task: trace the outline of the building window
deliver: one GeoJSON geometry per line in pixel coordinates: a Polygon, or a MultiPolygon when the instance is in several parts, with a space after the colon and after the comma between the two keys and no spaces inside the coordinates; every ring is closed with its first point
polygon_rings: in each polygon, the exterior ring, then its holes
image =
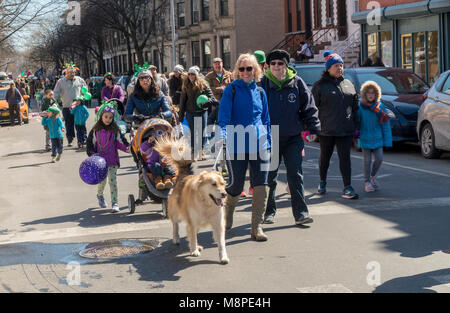
{"type": "Polygon", "coordinates": [[[192,51],[192,65],[193,67],[195,65],[200,66],[200,45],[199,41],[192,41],[191,45],[192,51]]]}
{"type": "Polygon", "coordinates": [[[334,14],[333,9],[334,11],[333,4],[333,0],[326,0],[327,3],[325,4],[327,5],[326,9],[327,15],[326,24],[328,25],[332,25],[333,23],[333,18],[334,14]]]}
{"type": "Polygon", "coordinates": [[[181,3],[177,3],[177,9],[178,23],[178,27],[184,27],[185,25],[185,3],[183,2],[179,2],[181,3]]]}
{"type": "Polygon", "coordinates": [[[191,24],[198,24],[199,20],[199,13],[198,0],[191,0],[191,24]]]}
{"type": "Polygon", "coordinates": [[[229,16],[228,4],[228,0],[219,0],[220,2],[220,16],[229,16]]]}
{"type": "Polygon", "coordinates": [[[434,83],[437,79],[439,75],[439,42],[438,31],[429,31],[428,34],[428,43],[427,41],[428,53],[427,55],[428,59],[428,84],[430,85],[434,83]]]}
{"type": "Polygon", "coordinates": [[[202,21],[205,21],[209,20],[209,0],[201,0],[202,2],[202,21]]]}
{"type": "Polygon", "coordinates": [[[292,32],[292,9],[291,0],[285,0],[287,3],[287,10],[288,24],[288,28],[287,32],[289,33],[292,32]]]}
{"type": "Polygon", "coordinates": [[[187,65],[186,44],[179,44],[178,47],[178,52],[179,58],[178,63],[184,67],[185,69],[187,65]]]}
{"type": "Polygon", "coordinates": [[[211,44],[210,40],[202,40],[202,48],[203,56],[202,54],[203,67],[205,70],[209,70],[211,67],[211,44]]]}
{"type": "Polygon", "coordinates": [[[223,61],[224,68],[229,69],[230,69],[231,65],[231,42],[230,37],[222,37],[221,40],[221,57],[223,61]]]}
{"type": "Polygon", "coordinates": [[[322,27],[322,20],[321,11],[322,13],[321,2],[323,1],[319,0],[315,0],[314,3],[314,11],[315,23],[316,29],[318,29],[322,27]]]}
{"type": "Polygon", "coordinates": [[[354,12],[359,12],[360,10],[359,5],[360,7],[359,2],[359,0],[355,0],[354,3],[354,12]]]}
{"type": "Polygon", "coordinates": [[[297,18],[297,31],[301,31],[302,30],[301,21],[301,0],[297,0],[297,14],[296,12],[297,18]]]}
{"type": "Polygon", "coordinates": [[[153,62],[152,64],[156,66],[158,71],[160,69],[159,64],[159,54],[158,50],[153,50],[153,62]]]}

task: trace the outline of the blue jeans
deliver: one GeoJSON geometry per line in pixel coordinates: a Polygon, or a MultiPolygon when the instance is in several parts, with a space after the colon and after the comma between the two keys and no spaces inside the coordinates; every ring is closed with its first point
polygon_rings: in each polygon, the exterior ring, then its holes
{"type": "Polygon", "coordinates": [[[77,138],[78,143],[85,144],[86,142],[87,137],[87,133],[86,126],[84,125],[75,125],[76,132],[77,138]]]}
{"type": "Polygon", "coordinates": [[[51,138],[52,150],[52,155],[50,156],[54,157],[58,154],[62,154],[63,150],[63,139],[61,138],[51,138]]]}
{"type": "Polygon", "coordinates": [[[302,168],[302,151],[305,146],[300,134],[296,136],[288,137],[280,137],[279,142],[279,162],[276,170],[270,172],[268,176],[268,183],[270,188],[268,201],[265,216],[274,216],[276,213],[275,192],[277,184],[278,169],[280,164],[281,158],[283,158],[287,172],[287,180],[291,195],[291,200],[292,212],[295,219],[300,218],[302,213],[308,213],[308,211],[304,195],[304,188],[302,168]]]}
{"type": "Polygon", "coordinates": [[[232,196],[240,195],[244,187],[247,168],[249,164],[252,175],[251,178],[251,185],[255,187],[263,185],[267,185],[268,174],[269,174],[268,168],[270,161],[269,159],[266,160],[261,158],[261,153],[270,153],[266,150],[257,154],[258,155],[252,154],[253,155],[248,154],[242,155],[244,160],[238,159],[237,155],[232,155],[231,165],[231,169],[233,178],[233,184],[227,188],[226,192],[232,196]],[[267,169],[263,168],[267,165],[267,169]]]}
{"type": "Polygon", "coordinates": [[[193,152],[199,152],[194,150],[203,149],[206,143],[207,138],[206,137],[206,131],[208,112],[206,111],[196,113],[192,113],[186,112],[186,119],[188,123],[190,131],[191,148],[193,152]],[[201,124],[194,125],[194,118],[201,118],[201,124]]]}

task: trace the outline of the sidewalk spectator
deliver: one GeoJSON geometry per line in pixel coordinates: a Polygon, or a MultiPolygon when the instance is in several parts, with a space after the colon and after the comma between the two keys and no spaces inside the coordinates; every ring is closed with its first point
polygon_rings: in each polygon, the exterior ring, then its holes
{"type": "Polygon", "coordinates": [[[223,93],[225,88],[232,82],[231,76],[231,72],[228,71],[223,68],[223,62],[221,58],[213,58],[213,71],[209,72],[205,77],[205,79],[208,83],[215,98],[220,102],[223,93]]]}
{"type": "Polygon", "coordinates": [[[331,157],[335,146],[336,146],[339,158],[339,165],[344,185],[342,197],[348,199],[356,199],[359,197],[351,185],[351,163],[350,154],[354,135],[359,127],[358,122],[358,97],[354,85],[347,79],[343,77],[344,67],[343,61],[340,56],[329,51],[325,51],[324,55],[326,63],[324,71],[320,80],[314,84],[312,91],[316,105],[319,111],[319,117],[321,125],[321,130],[319,131],[320,151],[319,167],[320,173],[320,182],[317,193],[322,194],[326,193],[326,184],[327,174],[331,157]]]}
{"type": "Polygon", "coordinates": [[[268,99],[271,124],[279,126],[279,142],[274,142],[274,146],[278,145],[279,154],[277,168],[268,174],[268,183],[270,188],[268,201],[265,216],[265,223],[272,224],[276,211],[275,194],[277,183],[278,169],[282,158],[286,166],[288,186],[291,193],[291,203],[294,220],[297,225],[313,222],[308,210],[304,194],[304,184],[302,168],[302,153],[304,146],[302,131],[308,131],[311,139],[315,140],[316,132],[321,129],[318,113],[312,94],[303,80],[299,77],[294,69],[288,66],[289,60],[289,53],[283,50],[275,50],[268,53],[267,60],[269,68],[261,81],[261,86],[265,91],[268,99]]]}
{"type": "Polygon", "coordinates": [[[259,65],[261,69],[263,74],[267,73],[266,72],[266,56],[264,51],[260,50],[257,50],[253,53],[256,58],[259,65]]]}
{"type": "Polygon", "coordinates": [[[372,192],[379,189],[380,185],[377,180],[376,176],[383,161],[383,147],[392,147],[392,136],[390,124],[390,117],[386,111],[384,104],[380,101],[381,97],[381,88],[376,82],[368,81],[361,86],[361,100],[359,104],[358,116],[360,121],[360,137],[358,141],[358,145],[362,149],[364,161],[365,192],[372,192]],[[376,157],[372,165],[372,153],[376,157]]]}
{"type": "Polygon", "coordinates": [[[301,62],[307,62],[312,56],[311,50],[308,44],[303,41],[301,43],[300,41],[301,47],[301,48],[298,52],[299,57],[301,62]]]}
{"type": "Polygon", "coordinates": [[[231,169],[234,179],[232,185],[227,188],[227,195],[225,211],[227,229],[232,228],[234,210],[244,186],[247,168],[250,164],[254,189],[252,201],[251,234],[252,239],[258,241],[267,241],[267,237],[264,233],[262,227],[268,196],[268,190],[267,181],[269,165],[269,150],[271,146],[270,121],[267,100],[264,90],[256,85],[262,75],[261,70],[254,55],[250,54],[241,54],[236,63],[234,74],[238,79],[227,86],[223,94],[219,108],[219,125],[222,130],[221,136],[226,142],[227,150],[231,155],[231,169]],[[237,139],[240,134],[234,133],[227,134],[227,126],[236,126],[238,125],[250,130],[244,138],[246,145],[239,145],[237,139]],[[256,145],[250,144],[250,141],[255,141],[256,145]],[[234,147],[230,143],[234,141],[234,147]]]}
{"type": "Polygon", "coordinates": [[[70,108],[74,105],[79,105],[81,101],[76,99],[82,97],[81,90],[82,86],[87,87],[86,82],[80,77],[75,75],[78,69],[72,64],[68,64],[65,71],[65,77],[61,78],[57,83],[55,87],[54,94],[55,99],[61,97],[63,109],[63,115],[65,123],[66,132],[66,136],[68,141],[68,147],[72,146],[72,142],[75,137],[75,133],[74,116],[70,112],[70,108]]]}

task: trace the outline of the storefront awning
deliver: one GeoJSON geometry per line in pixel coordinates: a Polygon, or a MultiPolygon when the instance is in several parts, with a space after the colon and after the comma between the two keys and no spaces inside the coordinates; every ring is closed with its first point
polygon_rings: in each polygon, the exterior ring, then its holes
{"type": "MultiPolygon", "coordinates": [[[[446,12],[450,12],[450,0],[428,0],[426,1],[421,1],[417,2],[384,7],[380,8],[382,17],[381,16],[381,20],[387,20],[402,19],[422,16],[433,15],[446,12]]],[[[353,23],[366,24],[368,15],[373,11],[371,10],[366,10],[354,13],[351,18],[353,23]]]]}

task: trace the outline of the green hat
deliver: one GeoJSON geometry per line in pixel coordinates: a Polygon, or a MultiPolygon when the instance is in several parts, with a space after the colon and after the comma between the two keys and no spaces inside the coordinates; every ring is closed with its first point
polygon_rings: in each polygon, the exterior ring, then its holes
{"type": "Polygon", "coordinates": [[[209,98],[205,95],[202,95],[198,96],[198,97],[196,101],[196,105],[200,108],[201,108],[201,105],[209,101],[209,98]]]}
{"type": "Polygon", "coordinates": [[[264,51],[260,50],[256,50],[255,52],[254,50],[254,56],[256,57],[257,61],[259,64],[267,62],[266,61],[266,57],[264,51]]]}
{"type": "Polygon", "coordinates": [[[47,110],[47,112],[51,112],[55,114],[59,114],[61,111],[55,106],[50,106],[47,110]]]}

